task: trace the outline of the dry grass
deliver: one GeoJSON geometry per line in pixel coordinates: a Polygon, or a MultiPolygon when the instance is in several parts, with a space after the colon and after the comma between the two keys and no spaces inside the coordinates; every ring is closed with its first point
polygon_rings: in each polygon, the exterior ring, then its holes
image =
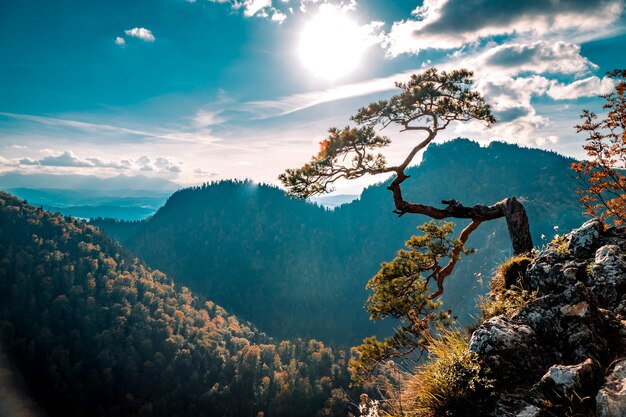
{"type": "Polygon", "coordinates": [[[440,330],[436,338],[431,338],[428,345],[430,357],[426,363],[418,367],[414,375],[408,376],[404,386],[402,398],[403,405],[402,409],[405,416],[428,417],[478,415],[474,414],[480,406],[480,400],[486,398],[488,390],[492,388],[492,382],[487,376],[487,372],[480,364],[476,355],[468,351],[468,337],[458,331],[440,330]]]}
{"type": "Polygon", "coordinates": [[[524,278],[524,274],[532,258],[524,256],[518,256],[510,259],[503,263],[495,272],[490,285],[491,291],[485,296],[480,299],[478,305],[483,321],[498,315],[504,315],[509,317],[516,313],[524,304],[536,298],[536,293],[529,290],[524,278]]]}

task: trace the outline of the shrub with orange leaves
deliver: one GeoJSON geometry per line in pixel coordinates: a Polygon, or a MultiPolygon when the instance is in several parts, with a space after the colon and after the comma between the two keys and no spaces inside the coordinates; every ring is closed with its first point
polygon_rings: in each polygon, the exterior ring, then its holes
{"type": "Polygon", "coordinates": [[[616,81],[615,89],[609,94],[601,96],[606,100],[603,107],[607,112],[606,118],[601,119],[593,112],[585,109],[581,115],[582,124],[576,126],[577,132],[583,132],[588,135],[584,148],[590,160],[573,163],[572,167],[576,172],[576,178],[583,188],[579,190],[581,204],[585,209],[587,214],[598,217],[604,220],[611,220],[617,225],[626,224],[626,96],[626,69],[610,71],[607,75],[616,81]]]}

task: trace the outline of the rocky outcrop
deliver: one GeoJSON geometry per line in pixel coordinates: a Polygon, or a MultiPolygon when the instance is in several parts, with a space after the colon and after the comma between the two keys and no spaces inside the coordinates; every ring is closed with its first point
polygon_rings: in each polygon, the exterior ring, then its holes
{"type": "Polygon", "coordinates": [[[599,241],[601,234],[604,228],[602,223],[598,219],[593,219],[586,222],[579,228],[573,230],[569,235],[567,244],[569,249],[573,255],[578,257],[587,256],[591,254],[599,241]]]}
{"type": "MultiPolygon", "coordinates": [[[[595,254],[594,263],[592,267],[592,276],[588,279],[592,289],[597,295],[604,306],[611,308],[618,307],[624,300],[623,296],[626,292],[626,263],[624,259],[624,254],[618,245],[606,245],[598,249],[595,254]]],[[[623,312],[622,308],[619,312],[623,312]]]]}
{"type": "Polygon", "coordinates": [[[626,416],[626,360],[622,360],[616,364],[613,370],[606,379],[606,381],[596,395],[596,403],[597,417],[621,417],[626,416]]]}
{"type": "Polygon", "coordinates": [[[542,392],[547,393],[553,392],[558,398],[565,398],[577,395],[585,395],[589,389],[596,383],[598,368],[597,364],[591,359],[587,359],[581,363],[574,365],[555,365],[551,366],[546,374],[541,379],[538,387],[542,392]]]}
{"type": "Polygon", "coordinates": [[[479,355],[490,369],[497,373],[499,383],[506,383],[517,380],[527,372],[533,372],[547,362],[539,346],[534,330],[528,325],[514,322],[502,316],[496,316],[487,321],[474,332],[470,341],[469,350],[479,355]]]}
{"type": "Polygon", "coordinates": [[[569,415],[626,416],[626,360],[614,363],[626,356],[626,228],[605,228],[598,220],[591,220],[552,243],[536,254],[521,278],[524,289],[534,294],[535,298],[507,316],[492,317],[477,328],[471,337],[469,350],[477,355],[493,377],[495,389],[488,408],[488,416],[564,416],[569,415]]]}

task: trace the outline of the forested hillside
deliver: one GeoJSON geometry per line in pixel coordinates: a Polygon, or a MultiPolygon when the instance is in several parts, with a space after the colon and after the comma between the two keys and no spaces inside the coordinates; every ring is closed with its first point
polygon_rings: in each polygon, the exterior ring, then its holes
{"type": "Polygon", "coordinates": [[[239,320],[214,303],[195,296],[187,289],[176,285],[163,273],[149,269],[93,226],[30,206],[5,193],[0,193],[0,337],[2,349],[23,379],[31,397],[51,416],[263,416],[346,416],[349,408],[348,396],[341,388],[347,387],[346,352],[332,350],[320,342],[295,340],[276,343],[247,323],[239,320]]]}
{"type": "MultiPolygon", "coordinates": [[[[149,221],[130,223],[100,220],[95,223],[120,240],[150,265],[166,272],[176,281],[185,284],[255,324],[272,336],[289,337],[313,337],[341,343],[359,343],[362,337],[385,330],[371,323],[363,306],[367,297],[364,285],[383,261],[389,260],[426,217],[410,215],[399,218],[392,213],[393,203],[385,182],[365,189],[360,199],[331,211],[285,197],[281,190],[248,182],[225,181],[177,191],[149,221]]],[[[442,199],[455,199],[467,205],[480,203],[491,204],[513,195],[523,201],[527,209],[536,246],[543,245],[542,234],[552,240],[555,225],[566,231],[582,221],[570,164],[572,160],[554,153],[495,142],[485,148],[464,138],[442,144],[430,146],[419,166],[410,169],[411,180],[404,184],[406,199],[439,206],[442,199]]],[[[477,249],[476,254],[463,258],[448,281],[444,301],[465,323],[471,321],[477,295],[487,290],[479,280],[511,254],[505,220],[486,223],[470,237],[469,245],[477,249]]]]}

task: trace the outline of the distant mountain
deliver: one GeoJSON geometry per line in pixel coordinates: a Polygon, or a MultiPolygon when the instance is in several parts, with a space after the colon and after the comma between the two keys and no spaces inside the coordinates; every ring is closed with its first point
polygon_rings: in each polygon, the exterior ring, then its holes
{"type": "MultiPolygon", "coordinates": [[[[105,178],[101,178],[96,176],[68,174],[64,175],[34,174],[22,174],[15,172],[0,173],[0,189],[5,190],[19,188],[42,189],[85,190],[90,190],[94,193],[106,193],[112,191],[146,191],[153,192],[174,191],[180,187],[178,184],[164,179],[155,177],[119,175],[115,177],[105,178]]],[[[121,197],[125,196],[117,194],[121,197]]]]}
{"type": "Polygon", "coordinates": [[[342,194],[327,196],[317,196],[310,198],[311,203],[312,202],[328,208],[334,208],[344,204],[349,203],[360,197],[358,195],[342,194]]]}
{"type": "Polygon", "coordinates": [[[128,176],[122,175],[111,178],[101,178],[93,176],[77,175],[57,175],[6,173],[0,175],[0,190],[6,191],[35,205],[50,211],[81,218],[109,217],[124,220],[139,220],[144,219],[152,214],[164,204],[170,194],[180,187],[175,183],[159,178],[150,178],[143,176],[128,176]]]}
{"type": "MultiPolygon", "coordinates": [[[[95,223],[123,242],[150,265],[166,272],[174,279],[209,297],[272,335],[282,337],[313,337],[341,343],[355,343],[368,334],[385,332],[385,326],[371,323],[364,308],[367,296],[364,286],[383,261],[391,259],[406,239],[416,232],[415,226],[430,219],[423,216],[407,215],[399,218],[392,213],[393,203],[385,183],[367,188],[359,199],[330,211],[321,207],[285,197],[281,189],[249,183],[227,181],[176,192],[158,212],[147,221],[136,223],[101,221],[95,223]]],[[[570,168],[571,160],[555,153],[496,142],[485,148],[464,138],[428,148],[420,165],[411,169],[403,191],[408,200],[441,206],[441,200],[453,198],[467,205],[480,203],[491,204],[510,196],[517,196],[527,208],[535,245],[543,245],[542,234],[552,239],[555,225],[565,230],[581,223],[582,217],[570,168]]],[[[467,243],[478,251],[462,259],[447,283],[444,303],[466,323],[472,321],[476,297],[486,291],[487,282],[481,281],[511,253],[505,221],[500,220],[483,223],[467,243]]],[[[456,221],[459,229],[468,222],[456,221]]]]}
{"type": "Polygon", "coordinates": [[[170,194],[170,191],[116,190],[109,190],[105,191],[88,189],[82,190],[46,189],[13,188],[5,190],[35,206],[39,206],[46,210],[84,219],[102,217],[114,218],[122,220],[142,220],[155,213],[166,201],[170,194]]]}
{"type": "Polygon", "coordinates": [[[181,416],[346,416],[351,408],[347,393],[347,352],[331,350],[320,342],[299,340],[276,343],[248,323],[239,320],[214,303],[196,296],[184,287],[177,286],[163,273],[147,268],[126,250],[93,226],[30,206],[8,194],[0,193],[0,381],[0,415],[17,409],[25,416],[27,409],[42,409],[48,417],[75,416],[181,416]],[[4,386],[19,379],[24,389],[4,386]],[[29,397],[37,404],[32,408],[29,397]]]}

